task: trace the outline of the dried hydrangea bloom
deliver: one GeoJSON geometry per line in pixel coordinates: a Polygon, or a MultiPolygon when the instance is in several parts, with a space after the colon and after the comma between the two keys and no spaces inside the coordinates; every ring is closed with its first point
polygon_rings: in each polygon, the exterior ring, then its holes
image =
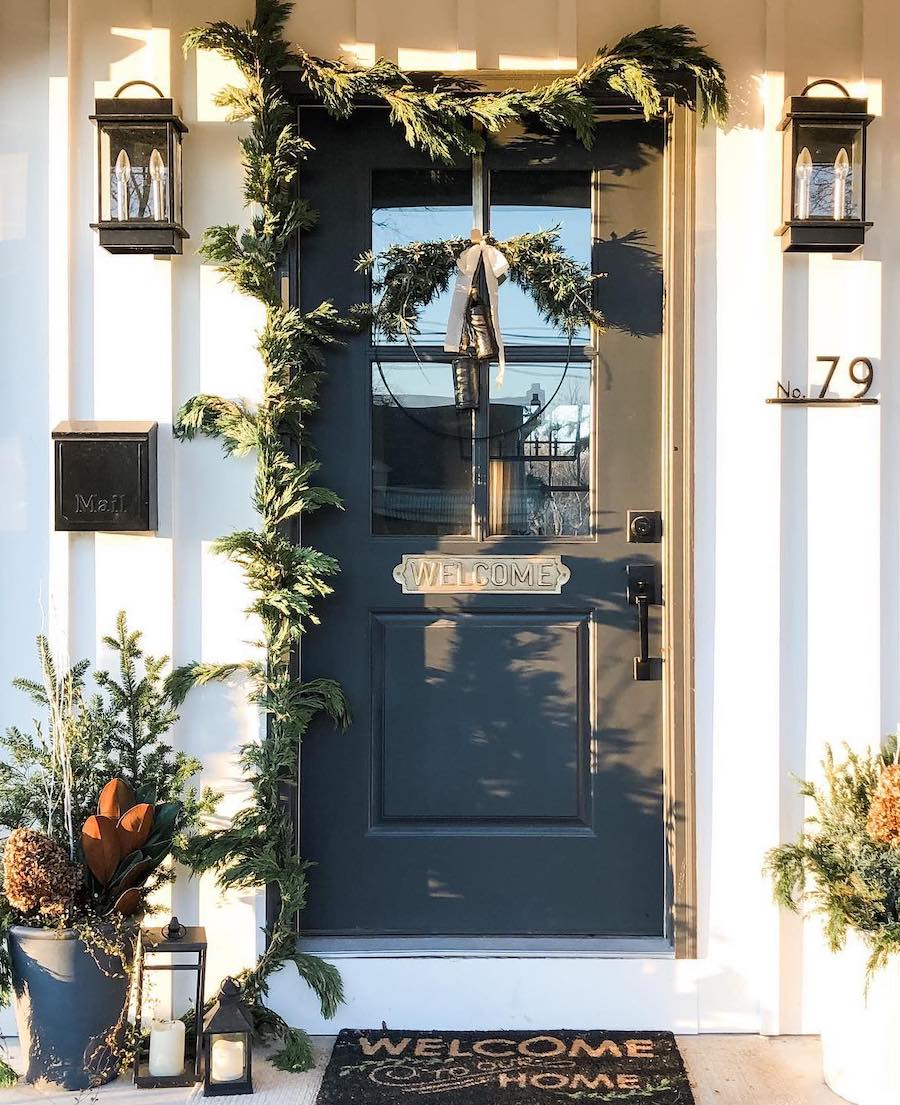
{"type": "Polygon", "coordinates": [[[878,785],[871,803],[867,823],[867,831],[874,841],[894,847],[900,847],[900,764],[891,764],[882,769],[878,785]]]}
{"type": "Polygon", "coordinates": [[[3,881],[6,897],[12,907],[22,913],[29,914],[37,913],[46,918],[62,918],[70,908],[82,884],[82,871],[80,866],[71,863],[65,851],[44,833],[29,829],[15,829],[10,834],[5,845],[3,859],[3,881]]]}

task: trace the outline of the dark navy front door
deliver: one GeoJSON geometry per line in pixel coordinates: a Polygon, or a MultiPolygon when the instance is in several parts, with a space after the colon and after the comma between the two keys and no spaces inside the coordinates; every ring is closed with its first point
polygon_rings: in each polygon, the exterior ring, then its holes
{"type": "MultiPolygon", "coordinates": [[[[368,280],[353,269],[359,254],[394,243],[469,235],[475,197],[482,197],[485,222],[499,240],[528,230],[558,226],[565,249],[601,274],[596,295],[611,325],[605,334],[577,334],[571,350],[519,287],[501,287],[500,313],[508,364],[501,384],[494,364],[483,374],[481,408],[474,414],[455,411],[449,357],[441,351],[450,296],[443,296],[422,314],[416,352],[367,332],[330,355],[313,432],[324,483],[342,495],[345,511],[323,511],[304,522],[304,541],[338,558],[343,569],[302,647],[303,677],[335,676],[346,689],[354,720],[346,733],[314,727],[301,752],[300,850],[313,865],[302,932],[313,937],[436,937],[665,936],[666,866],[663,800],[662,682],[633,678],[639,644],[637,608],[626,601],[627,566],[659,564],[661,545],[628,543],[627,511],[661,506],[662,199],[664,123],[612,118],[600,125],[595,150],[515,132],[493,141],[482,161],[438,168],[413,151],[375,108],[337,122],[316,108],[301,108],[302,130],[318,149],[303,172],[301,191],[321,214],[320,229],[304,237],[299,266],[301,305],[307,310],[328,296],[342,309],[369,296],[368,280]],[[393,575],[403,556],[559,557],[571,575],[558,594],[405,593],[393,575]]],[[[660,655],[660,607],[651,608],[650,654],[660,655]]]]}

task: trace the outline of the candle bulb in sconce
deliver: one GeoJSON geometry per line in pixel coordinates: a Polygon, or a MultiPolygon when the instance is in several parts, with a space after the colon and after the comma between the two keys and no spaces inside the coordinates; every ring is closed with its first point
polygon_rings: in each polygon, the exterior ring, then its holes
{"type": "Polygon", "coordinates": [[[813,167],[812,157],[808,148],[804,147],[797,159],[795,170],[796,189],[794,218],[802,220],[810,219],[811,180],[813,167]]]}
{"type": "Polygon", "coordinates": [[[846,148],[841,148],[835,159],[834,166],[834,196],[833,200],[834,208],[833,212],[835,220],[841,220],[846,217],[847,195],[847,186],[850,173],[850,161],[846,148]]]}
{"type": "Polygon", "coordinates": [[[152,218],[157,221],[162,221],[165,217],[163,183],[164,162],[158,150],[153,148],[149,161],[149,171],[151,182],[151,202],[152,218]]]}
{"type": "Polygon", "coordinates": [[[158,1020],[154,1019],[151,1024],[149,1058],[149,1074],[155,1077],[173,1077],[182,1074],[185,1062],[185,1023],[180,1020],[158,1020]]]}
{"type": "Polygon", "coordinates": [[[117,157],[114,170],[116,181],[117,218],[120,222],[128,218],[128,186],[131,175],[131,165],[126,151],[122,148],[117,157]]]}

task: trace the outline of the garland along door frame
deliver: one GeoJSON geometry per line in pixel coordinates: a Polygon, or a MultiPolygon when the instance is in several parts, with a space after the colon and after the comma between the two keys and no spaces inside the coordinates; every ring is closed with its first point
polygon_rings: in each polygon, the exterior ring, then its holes
{"type": "Polygon", "coordinates": [[[586,181],[591,262],[611,283],[598,294],[612,327],[573,346],[543,334],[520,289],[503,290],[499,316],[523,331],[507,336],[506,396],[496,387],[496,364],[482,374],[482,402],[462,447],[449,390],[450,358],[440,350],[448,297],[428,308],[415,356],[406,346],[378,347],[366,333],[330,355],[320,410],[310,427],[327,483],[343,495],[345,513],[306,519],[304,541],[338,557],[343,569],[303,647],[303,677],[332,676],[344,683],[355,715],[349,734],[315,725],[304,743],[297,817],[299,854],[311,861],[309,905],[299,921],[302,947],[328,953],[550,950],[580,954],[695,955],[696,884],[694,866],[691,569],[693,114],[676,107],[649,124],[619,101],[608,106],[591,153],[567,139],[508,136],[478,158],[444,169],[408,148],[378,108],[364,108],[338,123],[318,107],[300,105],[301,130],[317,145],[299,187],[323,218],[290,262],[292,300],[304,308],[331,296],[340,310],[369,296],[366,278],[354,273],[354,261],[366,248],[385,248],[394,232],[424,241],[466,234],[474,221],[501,237],[539,227],[516,222],[515,205],[565,207],[586,181]],[[432,559],[557,556],[573,575],[558,594],[407,594],[398,584],[403,557],[432,559]],[[557,479],[544,461],[523,463],[521,444],[506,450],[510,435],[492,436],[519,391],[551,403],[543,419],[572,427],[551,397],[562,377],[561,400],[587,407],[590,444],[573,468],[571,447],[558,440],[548,448],[569,453],[557,479]],[[616,340],[621,359],[654,345],[655,409],[628,428],[627,386],[615,406],[616,340]],[[635,681],[641,603],[628,600],[630,566],[650,568],[665,604],[650,608],[649,652],[665,659],[648,681],[635,681]],[[658,201],[651,242],[627,210],[629,186],[654,158],[658,201]],[[660,510],[664,526],[660,544],[627,542],[628,510],[660,510]],[[517,200],[517,172],[541,173],[547,204],[536,194],[517,200]],[[621,460],[642,470],[633,494],[611,487],[621,460]],[[656,273],[660,281],[659,327],[640,295],[656,273]],[[539,523],[523,486],[537,483],[547,509],[539,523]],[[658,439],[625,457],[648,425],[658,439]],[[603,168],[603,150],[619,145],[614,164],[603,168]],[[441,499],[429,517],[428,488],[441,499]]]}

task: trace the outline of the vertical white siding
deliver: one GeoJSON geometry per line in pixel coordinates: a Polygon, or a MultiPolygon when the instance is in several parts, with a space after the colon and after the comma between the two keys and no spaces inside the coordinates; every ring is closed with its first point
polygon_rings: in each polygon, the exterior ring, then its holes
{"type": "MultiPolygon", "coordinates": [[[[899,351],[900,11],[888,0],[553,0],[439,0],[418,6],[396,0],[302,0],[290,23],[295,39],[317,53],[392,57],[411,68],[566,68],[629,30],[657,22],[688,22],[728,68],[735,107],[727,129],[700,134],[697,161],[696,416],[697,731],[701,957],[698,963],[510,961],[474,964],[382,959],[343,962],[350,1000],[345,1022],[474,1023],[476,1004],[486,1023],[668,1023],[682,1030],[813,1030],[820,942],[815,932],[774,911],[759,870],[764,849],[797,829],[803,816],[787,771],[814,771],[825,740],[873,741],[900,716],[897,671],[900,660],[900,393],[892,367],[899,351]],[[779,216],[780,143],[775,132],[783,97],[822,75],[866,88],[881,116],[870,131],[870,212],[877,222],[863,253],[850,259],[783,257],[773,233],[779,216]],[[803,385],[816,354],[875,358],[881,407],[808,412],[765,407],[779,377],[803,385]]],[[[199,390],[253,395],[260,381],[252,334],[260,313],[200,264],[195,252],[203,226],[242,217],[237,133],[210,99],[229,74],[215,56],[181,58],[180,36],[195,21],[247,18],[251,0],[51,0],[4,8],[0,20],[0,319],[4,404],[0,433],[4,486],[0,515],[4,631],[0,635],[0,723],[27,720],[27,708],[7,687],[12,676],[34,665],[29,643],[40,624],[39,595],[68,629],[72,654],[104,660],[98,640],[124,605],[152,649],[187,659],[222,660],[248,656],[255,631],[241,612],[247,601],[238,573],[208,552],[212,538],[254,520],[248,506],[253,461],[225,460],[212,441],[177,447],[169,440],[173,411],[199,390]],[[170,262],[106,255],[88,227],[95,211],[93,100],[134,76],[153,80],[180,100],[190,131],[185,144],[186,223],[192,235],[183,257],[170,262]],[[160,530],[156,537],[52,535],[49,428],[61,417],[156,418],[160,424],[160,530]]],[[[258,721],[236,686],[195,692],[185,707],[176,738],[203,758],[208,779],[226,789],[225,815],[245,798],[234,764],[237,746],[258,734],[258,721]]],[[[179,913],[207,924],[228,950],[210,976],[252,958],[260,901],[221,901],[211,883],[182,881],[175,892],[179,913]]],[[[311,1002],[292,978],[277,993],[282,1008],[321,1028],[311,1002]]]]}

